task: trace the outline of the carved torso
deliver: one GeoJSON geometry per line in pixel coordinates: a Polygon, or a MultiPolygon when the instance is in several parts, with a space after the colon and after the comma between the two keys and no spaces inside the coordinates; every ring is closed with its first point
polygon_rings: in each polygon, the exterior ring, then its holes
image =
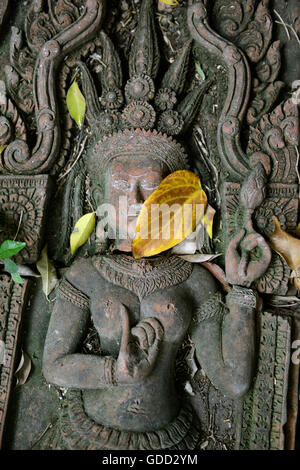
{"type": "Polygon", "coordinates": [[[84,392],[84,402],[87,413],[98,423],[126,430],[145,431],[162,428],[176,417],[181,407],[174,381],[175,377],[174,371],[176,355],[189,328],[193,314],[202,303],[215,292],[215,284],[209,273],[202,267],[192,268],[192,265],[178,258],[159,257],[152,261],[138,261],[128,256],[117,255],[95,257],[90,260],[81,260],[72,267],[67,276],[70,282],[89,296],[92,321],[100,337],[101,347],[104,355],[117,357],[120,347],[122,332],[120,317],[120,306],[125,304],[130,314],[130,322],[132,327],[145,318],[154,317],[160,321],[165,331],[164,340],[161,353],[162,357],[152,373],[142,384],[126,387],[84,392]],[[153,400],[153,394],[159,397],[159,401],[153,400]]]}

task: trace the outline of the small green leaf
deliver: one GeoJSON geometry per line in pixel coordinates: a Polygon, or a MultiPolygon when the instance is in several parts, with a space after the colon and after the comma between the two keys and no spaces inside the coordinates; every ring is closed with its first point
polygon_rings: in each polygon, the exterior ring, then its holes
{"type": "Polygon", "coordinates": [[[24,281],[20,275],[19,273],[13,273],[12,276],[12,278],[15,283],[22,284],[24,283],[24,281]]]}
{"type": "Polygon", "coordinates": [[[16,263],[10,259],[4,259],[4,267],[5,271],[13,275],[14,274],[18,273],[18,267],[16,263]]]}
{"type": "Polygon", "coordinates": [[[86,102],[84,97],[81,92],[77,83],[75,79],[68,91],[66,99],[67,107],[72,117],[80,128],[82,127],[86,106],[86,102]]]}
{"type": "Polygon", "coordinates": [[[200,65],[199,62],[196,61],[195,63],[195,67],[197,72],[200,76],[202,79],[203,80],[207,79],[206,78],[205,74],[200,65]]]}
{"type": "Polygon", "coordinates": [[[26,245],[26,243],[24,242],[19,242],[11,240],[5,240],[0,247],[0,257],[3,258],[8,258],[16,254],[22,250],[26,245]]]}
{"type": "Polygon", "coordinates": [[[4,145],[0,146],[0,155],[1,155],[3,151],[4,151],[7,146],[8,145],[4,145]]]}

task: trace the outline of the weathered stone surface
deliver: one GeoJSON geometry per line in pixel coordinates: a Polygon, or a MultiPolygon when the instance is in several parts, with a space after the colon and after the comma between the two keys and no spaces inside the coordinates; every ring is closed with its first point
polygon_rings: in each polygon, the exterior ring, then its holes
{"type": "Polygon", "coordinates": [[[17,233],[17,240],[26,242],[26,247],[14,258],[18,263],[25,264],[34,263],[38,261],[43,241],[48,204],[51,194],[51,180],[49,176],[43,175],[39,176],[0,176],[0,223],[1,227],[0,238],[1,242],[7,239],[13,239],[17,233]]]}

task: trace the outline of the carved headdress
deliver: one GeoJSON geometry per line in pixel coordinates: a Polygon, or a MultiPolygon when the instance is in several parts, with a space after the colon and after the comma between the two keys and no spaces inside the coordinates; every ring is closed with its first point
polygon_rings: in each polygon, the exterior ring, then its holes
{"type": "Polygon", "coordinates": [[[155,87],[159,66],[160,56],[154,20],[152,0],[144,0],[141,7],[139,21],[129,56],[129,78],[124,88],[121,62],[112,42],[104,32],[100,32],[103,64],[100,75],[102,94],[99,100],[89,71],[83,63],[79,63],[82,75],[82,82],[85,96],[89,97],[87,117],[95,138],[89,153],[89,163],[91,175],[99,174],[113,158],[124,154],[147,155],[162,162],[169,168],[170,172],[187,167],[187,157],[182,147],[172,137],[184,133],[192,122],[198,110],[203,94],[210,83],[205,82],[182,97],[185,86],[191,46],[191,41],[187,42],[175,59],[162,79],[160,87],[155,87]]]}

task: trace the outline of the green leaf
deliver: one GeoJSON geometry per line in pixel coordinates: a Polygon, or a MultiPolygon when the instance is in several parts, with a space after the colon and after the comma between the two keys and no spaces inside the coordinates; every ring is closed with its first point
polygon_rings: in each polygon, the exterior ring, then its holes
{"type": "Polygon", "coordinates": [[[0,257],[3,258],[8,258],[16,254],[22,250],[26,245],[26,243],[24,242],[20,242],[9,240],[5,240],[0,247],[0,257]]]}
{"type": "Polygon", "coordinates": [[[197,72],[200,76],[202,79],[203,80],[207,79],[206,78],[205,74],[200,65],[199,62],[196,61],[195,63],[195,67],[197,72]]]}
{"type": "Polygon", "coordinates": [[[86,106],[86,102],[84,97],[81,92],[77,83],[75,80],[70,87],[67,93],[66,101],[69,112],[72,117],[80,128],[82,127],[86,106]]]}
{"type": "Polygon", "coordinates": [[[47,297],[55,288],[59,281],[58,280],[56,270],[54,265],[52,261],[48,258],[47,249],[47,244],[42,251],[41,256],[39,260],[36,265],[38,270],[41,275],[42,279],[43,291],[47,297]]]}
{"type": "Polygon", "coordinates": [[[0,146],[0,155],[1,155],[3,151],[4,151],[7,146],[8,145],[4,145],[0,146]]]}
{"type": "Polygon", "coordinates": [[[18,273],[18,267],[16,263],[10,259],[4,259],[4,267],[5,271],[13,275],[14,274],[18,273]]]}
{"type": "Polygon", "coordinates": [[[19,273],[13,273],[12,276],[12,278],[15,283],[22,284],[24,283],[24,281],[20,275],[19,273]]]}

